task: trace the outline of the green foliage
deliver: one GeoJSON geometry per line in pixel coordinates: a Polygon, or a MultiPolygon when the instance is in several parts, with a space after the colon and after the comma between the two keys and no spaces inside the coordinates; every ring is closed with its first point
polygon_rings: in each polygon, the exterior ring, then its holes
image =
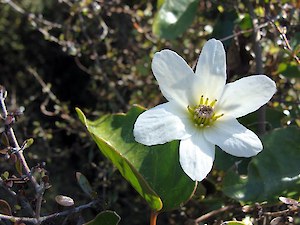
{"type": "MultiPolygon", "coordinates": [[[[151,1],[120,1],[116,0],[100,1],[59,1],[55,0],[43,1],[20,0],[13,2],[25,10],[26,14],[19,13],[4,1],[0,1],[0,84],[5,86],[9,93],[8,99],[10,112],[22,106],[26,107],[25,116],[20,117],[14,126],[20,145],[30,136],[36,141],[24,152],[35,175],[43,164],[49,173],[52,188],[44,197],[43,212],[52,212],[57,206],[54,199],[59,193],[73,196],[78,205],[98,196],[103,201],[98,211],[103,208],[113,208],[122,218],[123,224],[139,225],[148,223],[147,209],[139,196],[128,187],[128,183],[118,173],[114,173],[114,167],[96,149],[94,142],[90,140],[73,109],[78,106],[90,115],[99,117],[112,112],[127,112],[130,105],[138,103],[147,107],[151,107],[164,101],[151,72],[151,60],[154,52],[166,48],[173,49],[194,65],[205,40],[213,37],[225,40],[228,69],[228,82],[250,74],[255,74],[255,54],[252,39],[252,21],[248,9],[243,2],[221,1],[169,1],[165,0],[151,1]],[[170,25],[162,13],[174,13],[176,22],[170,25]],[[74,176],[75,171],[81,171],[80,175],[74,176]],[[39,76],[32,74],[33,69],[39,76]],[[41,80],[46,84],[43,88],[41,80]]],[[[298,157],[295,150],[291,146],[298,138],[292,132],[279,129],[273,133],[273,129],[290,126],[300,126],[299,91],[299,66],[293,56],[299,56],[300,43],[299,32],[299,3],[295,1],[264,1],[268,4],[258,1],[252,2],[260,26],[264,73],[276,81],[278,91],[269,104],[266,119],[269,141],[264,140],[265,150],[253,159],[243,159],[231,156],[220,150],[216,152],[214,168],[206,180],[198,186],[199,196],[195,196],[185,207],[173,212],[159,215],[163,224],[183,224],[190,218],[196,218],[201,214],[218,208],[226,204],[232,204],[232,200],[244,201],[246,197],[253,202],[270,197],[263,188],[271,189],[270,194],[274,191],[274,199],[280,194],[293,196],[300,199],[293,191],[294,180],[280,188],[282,178],[274,175],[278,170],[283,177],[290,172],[271,164],[264,155],[275,157],[271,152],[276,152],[282,159],[274,159],[289,165],[290,161],[295,168],[290,169],[291,173],[296,170],[294,158],[298,157]],[[288,49],[280,33],[271,23],[267,24],[269,19],[274,19],[275,24],[283,31],[292,49],[288,49]],[[264,177],[258,178],[256,172],[271,169],[272,174],[266,178],[270,184],[263,182],[264,177]],[[227,197],[220,190],[224,176],[227,183],[227,197]],[[283,161],[286,156],[291,159],[292,152],[296,156],[287,162],[283,161]],[[257,182],[252,194],[247,193],[252,187],[257,182]],[[247,195],[244,199],[238,196],[239,186],[241,195],[247,195]],[[295,138],[288,141],[288,134],[295,138]],[[263,170],[263,162],[266,162],[267,167],[263,170]]],[[[22,197],[34,196],[22,182],[15,186],[15,179],[24,176],[20,162],[14,154],[10,155],[10,142],[5,135],[1,133],[0,153],[1,177],[7,186],[15,190],[21,188],[22,197]]],[[[15,215],[29,215],[26,211],[9,197],[6,192],[0,191],[0,199],[5,199],[15,215]]],[[[257,113],[239,119],[244,124],[256,133],[258,121],[257,113]]],[[[236,215],[239,220],[242,212],[231,210],[214,218],[215,222],[230,220],[236,215]]],[[[129,115],[111,115],[101,126],[112,130],[108,120],[125,117],[129,115]]],[[[86,210],[84,214],[85,219],[94,218],[97,213],[93,210],[86,210]]],[[[157,187],[150,187],[159,200],[162,191],[157,187]]],[[[101,144],[106,152],[115,146],[108,146],[107,138],[101,144]]],[[[256,213],[250,211],[251,216],[256,219],[256,213]]],[[[173,160],[178,161],[174,149],[173,160]]],[[[143,173],[138,171],[131,178],[143,173]]],[[[151,177],[145,182],[150,186],[151,177]]],[[[273,205],[271,210],[276,210],[277,205],[273,205]]],[[[53,224],[68,223],[59,221],[53,224]]],[[[165,208],[164,199],[160,200],[165,208]]],[[[120,155],[120,159],[129,164],[120,155]]],[[[5,203],[0,206],[6,208],[5,203]]],[[[77,224],[73,221],[68,224],[77,224]]],[[[266,211],[265,206],[260,206],[266,211]]]]}
{"type": "Polygon", "coordinates": [[[299,172],[300,150],[300,142],[299,138],[300,134],[300,129],[295,127],[290,127],[286,128],[277,129],[263,137],[264,150],[257,156],[253,158],[249,164],[247,177],[241,176],[235,172],[233,168],[228,171],[227,172],[223,182],[223,192],[229,197],[242,202],[261,202],[266,201],[271,202],[278,201],[279,196],[295,197],[296,199],[299,195],[300,181],[299,172]]]}
{"type": "MultiPolygon", "coordinates": [[[[216,38],[219,39],[233,34],[233,30],[235,25],[235,22],[237,19],[238,18],[236,12],[232,11],[225,11],[224,13],[220,13],[217,19],[213,29],[211,36],[216,38]]],[[[228,40],[224,42],[224,45],[227,46],[229,45],[231,40],[228,40]]]]}
{"type": "Polygon", "coordinates": [[[133,135],[133,126],[138,115],[144,111],[141,107],[135,106],[125,115],[123,114],[110,115],[104,116],[94,121],[87,120],[82,112],[77,108],[77,112],[80,119],[85,125],[100,149],[105,156],[111,160],[113,164],[117,167],[122,175],[136,190],[147,202],[152,209],[156,211],[165,211],[180,207],[182,203],[186,202],[192,195],[196,185],[182,170],[179,163],[178,152],[178,141],[174,141],[166,144],[148,147],[135,142],[133,135]]]}
{"type": "Polygon", "coordinates": [[[81,173],[80,172],[76,172],[76,175],[77,181],[79,185],[85,194],[87,194],[90,198],[94,198],[97,197],[97,193],[94,192],[87,178],[81,173]]]}
{"type": "Polygon", "coordinates": [[[295,63],[292,62],[288,63],[280,63],[278,66],[277,74],[278,73],[279,73],[286,77],[291,78],[299,78],[300,76],[300,67],[295,63]]]}
{"type": "Polygon", "coordinates": [[[89,222],[84,224],[85,225],[118,225],[121,219],[118,214],[115,213],[117,212],[110,211],[106,210],[108,211],[104,211],[98,214],[93,220],[89,222]]]}
{"type": "Polygon", "coordinates": [[[153,28],[153,33],[160,37],[160,38],[173,39],[185,32],[188,27],[193,21],[195,17],[197,11],[197,7],[199,3],[199,0],[165,0],[161,5],[159,10],[156,15],[154,20],[152,30],[153,28]]]}
{"type": "Polygon", "coordinates": [[[222,223],[222,225],[248,225],[246,223],[238,221],[229,221],[222,223]]]}
{"type": "Polygon", "coordinates": [[[25,140],[22,145],[21,148],[21,149],[25,150],[24,149],[28,148],[34,143],[34,139],[32,138],[28,138],[30,139],[25,140]]]}

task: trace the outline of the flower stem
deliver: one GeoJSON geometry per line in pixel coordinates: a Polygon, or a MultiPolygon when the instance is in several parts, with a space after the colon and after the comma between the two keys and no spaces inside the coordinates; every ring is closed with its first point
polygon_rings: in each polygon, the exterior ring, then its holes
{"type": "Polygon", "coordinates": [[[159,213],[157,212],[151,211],[150,220],[150,225],[156,225],[157,217],[159,213]]]}

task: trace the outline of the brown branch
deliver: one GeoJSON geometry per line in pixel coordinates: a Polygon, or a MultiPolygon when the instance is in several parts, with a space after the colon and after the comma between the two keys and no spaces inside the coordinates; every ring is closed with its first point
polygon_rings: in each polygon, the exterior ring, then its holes
{"type": "MultiPolygon", "coordinates": [[[[252,27],[251,29],[243,30],[233,33],[233,34],[220,39],[220,41],[225,41],[229,39],[237,37],[243,34],[250,33],[254,31],[254,30],[252,27]]],[[[259,29],[266,27],[270,24],[269,20],[268,22],[266,22],[258,26],[259,29]]]]}
{"type": "Polygon", "coordinates": [[[225,206],[216,210],[214,210],[201,216],[194,220],[196,222],[194,223],[199,223],[208,219],[211,217],[216,216],[216,215],[231,209],[235,208],[237,206],[231,205],[227,206],[225,206]]]}
{"type": "Polygon", "coordinates": [[[10,0],[2,0],[1,3],[7,4],[11,6],[14,10],[22,14],[26,14],[25,10],[10,0]]]}
{"type": "MultiPolygon", "coordinates": [[[[20,161],[20,162],[22,165],[26,175],[29,179],[33,185],[37,193],[40,189],[40,187],[38,183],[34,177],[32,176],[31,171],[29,167],[23,154],[23,150],[18,143],[18,142],[14,133],[14,131],[12,127],[9,127],[7,131],[7,134],[12,141],[13,142],[13,146],[15,149],[16,154],[20,161]]],[[[7,109],[5,104],[6,92],[3,87],[0,87],[0,104],[2,108],[3,114],[3,118],[6,119],[8,115],[7,109]]]]}
{"type": "Polygon", "coordinates": [[[281,39],[285,42],[286,49],[290,52],[291,56],[295,59],[298,64],[300,65],[300,60],[299,58],[291,47],[289,42],[284,31],[272,20],[269,21],[275,26],[275,27],[280,34],[281,39]]]}
{"type": "Polygon", "coordinates": [[[72,214],[77,213],[85,209],[90,208],[94,206],[98,203],[99,200],[95,200],[91,202],[84,205],[78,206],[78,207],[67,210],[57,213],[50,214],[50,215],[37,218],[27,217],[19,217],[0,214],[0,219],[9,220],[13,222],[29,222],[35,224],[40,224],[45,221],[51,219],[58,217],[64,216],[72,214]]]}
{"type": "Polygon", "coordinates": [[[56,96],[51,90],[50,85],[46,84],[44,81],[37,72],[36,70],[30,67],[26,69],[28,70],[28,72],[34,76],[37,81],[38,81],[42,88],[43,93],[46,93],[52,101],[56,103],[56,104],[60,104],[60,102],[58,98],[56,96]]]}

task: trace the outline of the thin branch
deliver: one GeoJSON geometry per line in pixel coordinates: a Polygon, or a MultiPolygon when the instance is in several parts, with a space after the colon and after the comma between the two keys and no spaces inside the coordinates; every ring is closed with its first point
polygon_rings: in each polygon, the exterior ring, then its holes
{"type": "MultiPolygon", "coordinates": [[[[32,214],[34,215],[38,218],[35,219],[39,219],[42,200],[44,191],[44,187],[40,185],[32,174],[23,153],[23,145],[21,148],[14,133],[14,131],[10,124],[5,126],[7,126],[7,130],[6,132],[11,141],[14,148],[14,151],[18,158],[25,172],[26,176],[31,182],[34,187],[35,190],[37,203],[36,204],[36,212],[32,214]]],[[[0,103],[2,108],[4,121],[8,116],[8,112],[6,107],[5,100],[7,93],[3,87],[1,85],[0,90],[0,103]]]]}
{"type": "MultiPolygon", "coordinates": [[[[40,186],[34,177],[32,176],[31,171],[29,167],[23,154],[23,150],[18,143],[18,142],[14,133],[14,131],[12,127],[9,127],[7,131],[7,134],[10,138],[13,143],[13,147],[15,148],[17,157],[19,158],[20,162],[22,165],[26,175],[29,179],[33,185],[37,193],[40,189],[40,186]]],[[[3,118],[6,119],[8,115],[8,112],[5,104],[6,92],[3,87],[0,87],[0,104],[2,108],[3,114],[3,118]]]]}
{"type": "Polygon", "coordinates": [[[43,197],[45,190],[45,186],[43,182],[42,182],[40,186],[41,186],[41,190],[37,193],[36,200],[36,210],[35,212],[36,218],[38,222],[37,224],[38,224],[42,223],[40,221],[41,209],[43,198],[43,197]]]}
{"type": "Polygon", "coordinates": [[[291,205],[289,208],[284,210],[273,212],[264,212],[263,215],[272,217],[276,217],[285,215],[293,213],[296,213],[300,211],[300,208],[296,206],[292,207],[291,205]]]}
{"type": "Polygon", "coordinates": [[[289,41],[288,40],[284,31],[272,20],[269,21],[275,26],[275,27],[280,34],[281,39],[285,42],[285,48],[289,51],[291,55],[296,61],[300,66],[300,60],[298,56],[296,54],[290,45],[289,41]]]}
{"type": "Polygon", "coordinates": [[[216,210],[214,210],[208,213],[201,216],[194,220],[196,222],[194,223],[199,223],[208,219],[211,217],[216,216],[216,215],[231,209],[235,208],[237,206],[231,205],[227,206],[225,206],[216,210]]]}
{"type": "MultiPolygon", "coordinates": [[[[81,25],[82,31],[86,39],[91,46],[93,50],[93,55],[95,55],[96,73],[100,75],[104,78],[104,80],[112,90],[115,94],[117,99],[122,106],[127,109],[128,107],[125,100],[124,100],[123,96],[117,88],[114,87],[116,86],[110,85],[110,80],[106,74],[105,73],[101,73],[101,70],[98,68],[101,68],[101,64],[99,60],[99,56],[97,50],[96,52],[97,47],[88,34],[84,25],[83,27],[84,22],[83,18],[81,14],[79,14],[79,18],[81,22],[81,25]]],[[[101,24],[103,29],[103,33],[100,38],[103,39],[105,38],[108,33],[108,28],[106,24],[105,24],[103,20],[101,20],[101,24]]],[[[78,68],[82,68],[81,69],[85,66],[82,66],[78,68]]],[[[77,65],[79,60],[77,58],[77,65]]],[[[83,70],[86,72],[87,72],[87,70],[83,70]]],[[[93,73],[89,73],[87,74],[91,74],[93,73]]]]}
{"type": "Polygon", "coordinates": [[[37,22],[44,24],[46,26],[54,28],[61,28],[62,26],[62,25],[42,18],[42,15],[38,15],[31,13],[26,12],[22,7],[11,0],[1,0],[0,3],[7,4],[13,9],[17,12],[21,14],[26,15],[28,18],[29,19],[34,21],[37,22]]]}
{"type": "Polygon", "coordinates": [[[58,213],[54,213],[47,216],[39,217],[41,218],[23,217],[10,216],[8,215],[0,214],[0,219],[9,220],[13,222],[29,222],[35,224],[40,224],[45,221],[51,219],[58,217],[64,216],[72,214],[77,213],[85,209],[90,208],[94,206],[98,203],[98,200],[95,200],[91,202],[84,205],[78,206],[78,207],[63,211],[58,213]]]}
{"type": "Polygon", "coordinates": [[[37,72],[36,70],[30,67],[27,68],[27,69],[30,74],[32,74],[42,87],[43,94],[44,93],[48,94],[48,95],[52,101],[56,103],[56,104],[60,104],[60,102],[58,98],[56,96],[51,90],[50,86],[45,83],[44,81],[37,72]]]}
{"type": "Polygon", "coordinates": [[[25,14],[26,13],[24,9],[23,9],[19,6],[10,0],[2,0],[1,2],[5,4],[7,4],[11,6],[14,10],[22,14],[25,14]]]}
{"type": "MultiPolygon", "coordinates": [[[[242,30],[238,32],[236,32],[231,35],[225,37],[219,40],[221,41],[225,41],[232,38],[239,36],[243,34],[250,33],[254,31],[254,30],[252,27],[251,29],[243,30],[242,30]]],[[[259,29],[266,27],[270,24],[269,20],[268,22],[266,22],[258,26],[259,29]]]]}
{"type": "Polygon", "coordinates": [[[92,201],[86,204],[79,206],[78,207],[63,211],[58,213],[50,214],[51,215],[41,217],[41,218],[38,220],[42,222],[52,218],[64,216],[80,212],[81,211],[88,208],[91,208],[98,204],[99,200],[98,199],[93,201],[92,201]]]}

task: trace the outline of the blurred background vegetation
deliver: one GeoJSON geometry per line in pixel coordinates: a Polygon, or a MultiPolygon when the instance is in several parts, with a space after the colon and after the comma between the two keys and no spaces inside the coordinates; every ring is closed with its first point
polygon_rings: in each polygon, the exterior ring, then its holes
{"type": "MultiPolygon", "coordinates": [[[[181,16],[176,23],[165,19],[164,15],[172,6],[172,1],[83,0],[22,0],[14,2],[7,0],[0,0],[0,84],[4,86],[9,93],[7,105],[11,111],[24,107],[24,116],[20,117],[15,127],[20,143],[31,136],[35,141],[31,148],[25,153],[31,167],[45,162],[52,187],[45,193],[46,202],[43,206],[44,212],[52,212],[59,209],[54,200],[55,195],[61,194],[73,197],[77,206],[89,200],[81,190],[76,181],[75,172],[80,172],[85,175],[101,198],[102,202],[97,210],[87,210],[84,216],[87,220],[92,218],[96,213],[105,209],[115,210],[122,217],[121,224],[147,224],[149,209],[132,188],[122,178],[109,161],[103,157],[76,116],[75,107],[79,107],[92,119],[108,113],[125,112],[134,104],[151,107],[164,101],[151,71],[151,60],[154,53],[165,48],[173,49],[194,66],[205,41],[212,37],[222,40],[227,53],[228,81],[232,81],[244,76],[257,73],[256,66],[253,20],[257,19],[259,34],[258,42],[262,49],[262,58],[264,73],[273,79],[278,84],[278,91],[269,106],[273,111],[266,118],[275,118],[267,122],[267,129],[292,125],[300,126],[299,107],[300,78],[299,65],[300,37],[299,14],[300,1],[271,0],[259,1],[237,1],[233,0],[219,1],[184,1],[188,6],[184,14],[178,9],[175,14],[181,16]],[[257,18],[253,18],[249,4],[251,5],[257,18]]],[[[200,194],[182,208],[162,216],[161,221],[157,224],[183,224],[191,218],[196,218],[205,212],[213,209],[228,199],[219,195],[217,186],[207,180],[203,182],[207,194],[219,197],[206,200],[211,204],[200,204],[200,194]]],[[[12,174],[16,173],[8,160],[1,159],[1,171],[8,171],[12,174]]],[[[256,116],[244,121],[251,127],[257,123],[256,116]]],[[[216,171],[211,173],[212,179],[217,179],[216,171]]],[[[224,219],[233,215],[227,214],[224,219]]],[[[28,187],[23,186],[25,192],[28,187]]]]}

